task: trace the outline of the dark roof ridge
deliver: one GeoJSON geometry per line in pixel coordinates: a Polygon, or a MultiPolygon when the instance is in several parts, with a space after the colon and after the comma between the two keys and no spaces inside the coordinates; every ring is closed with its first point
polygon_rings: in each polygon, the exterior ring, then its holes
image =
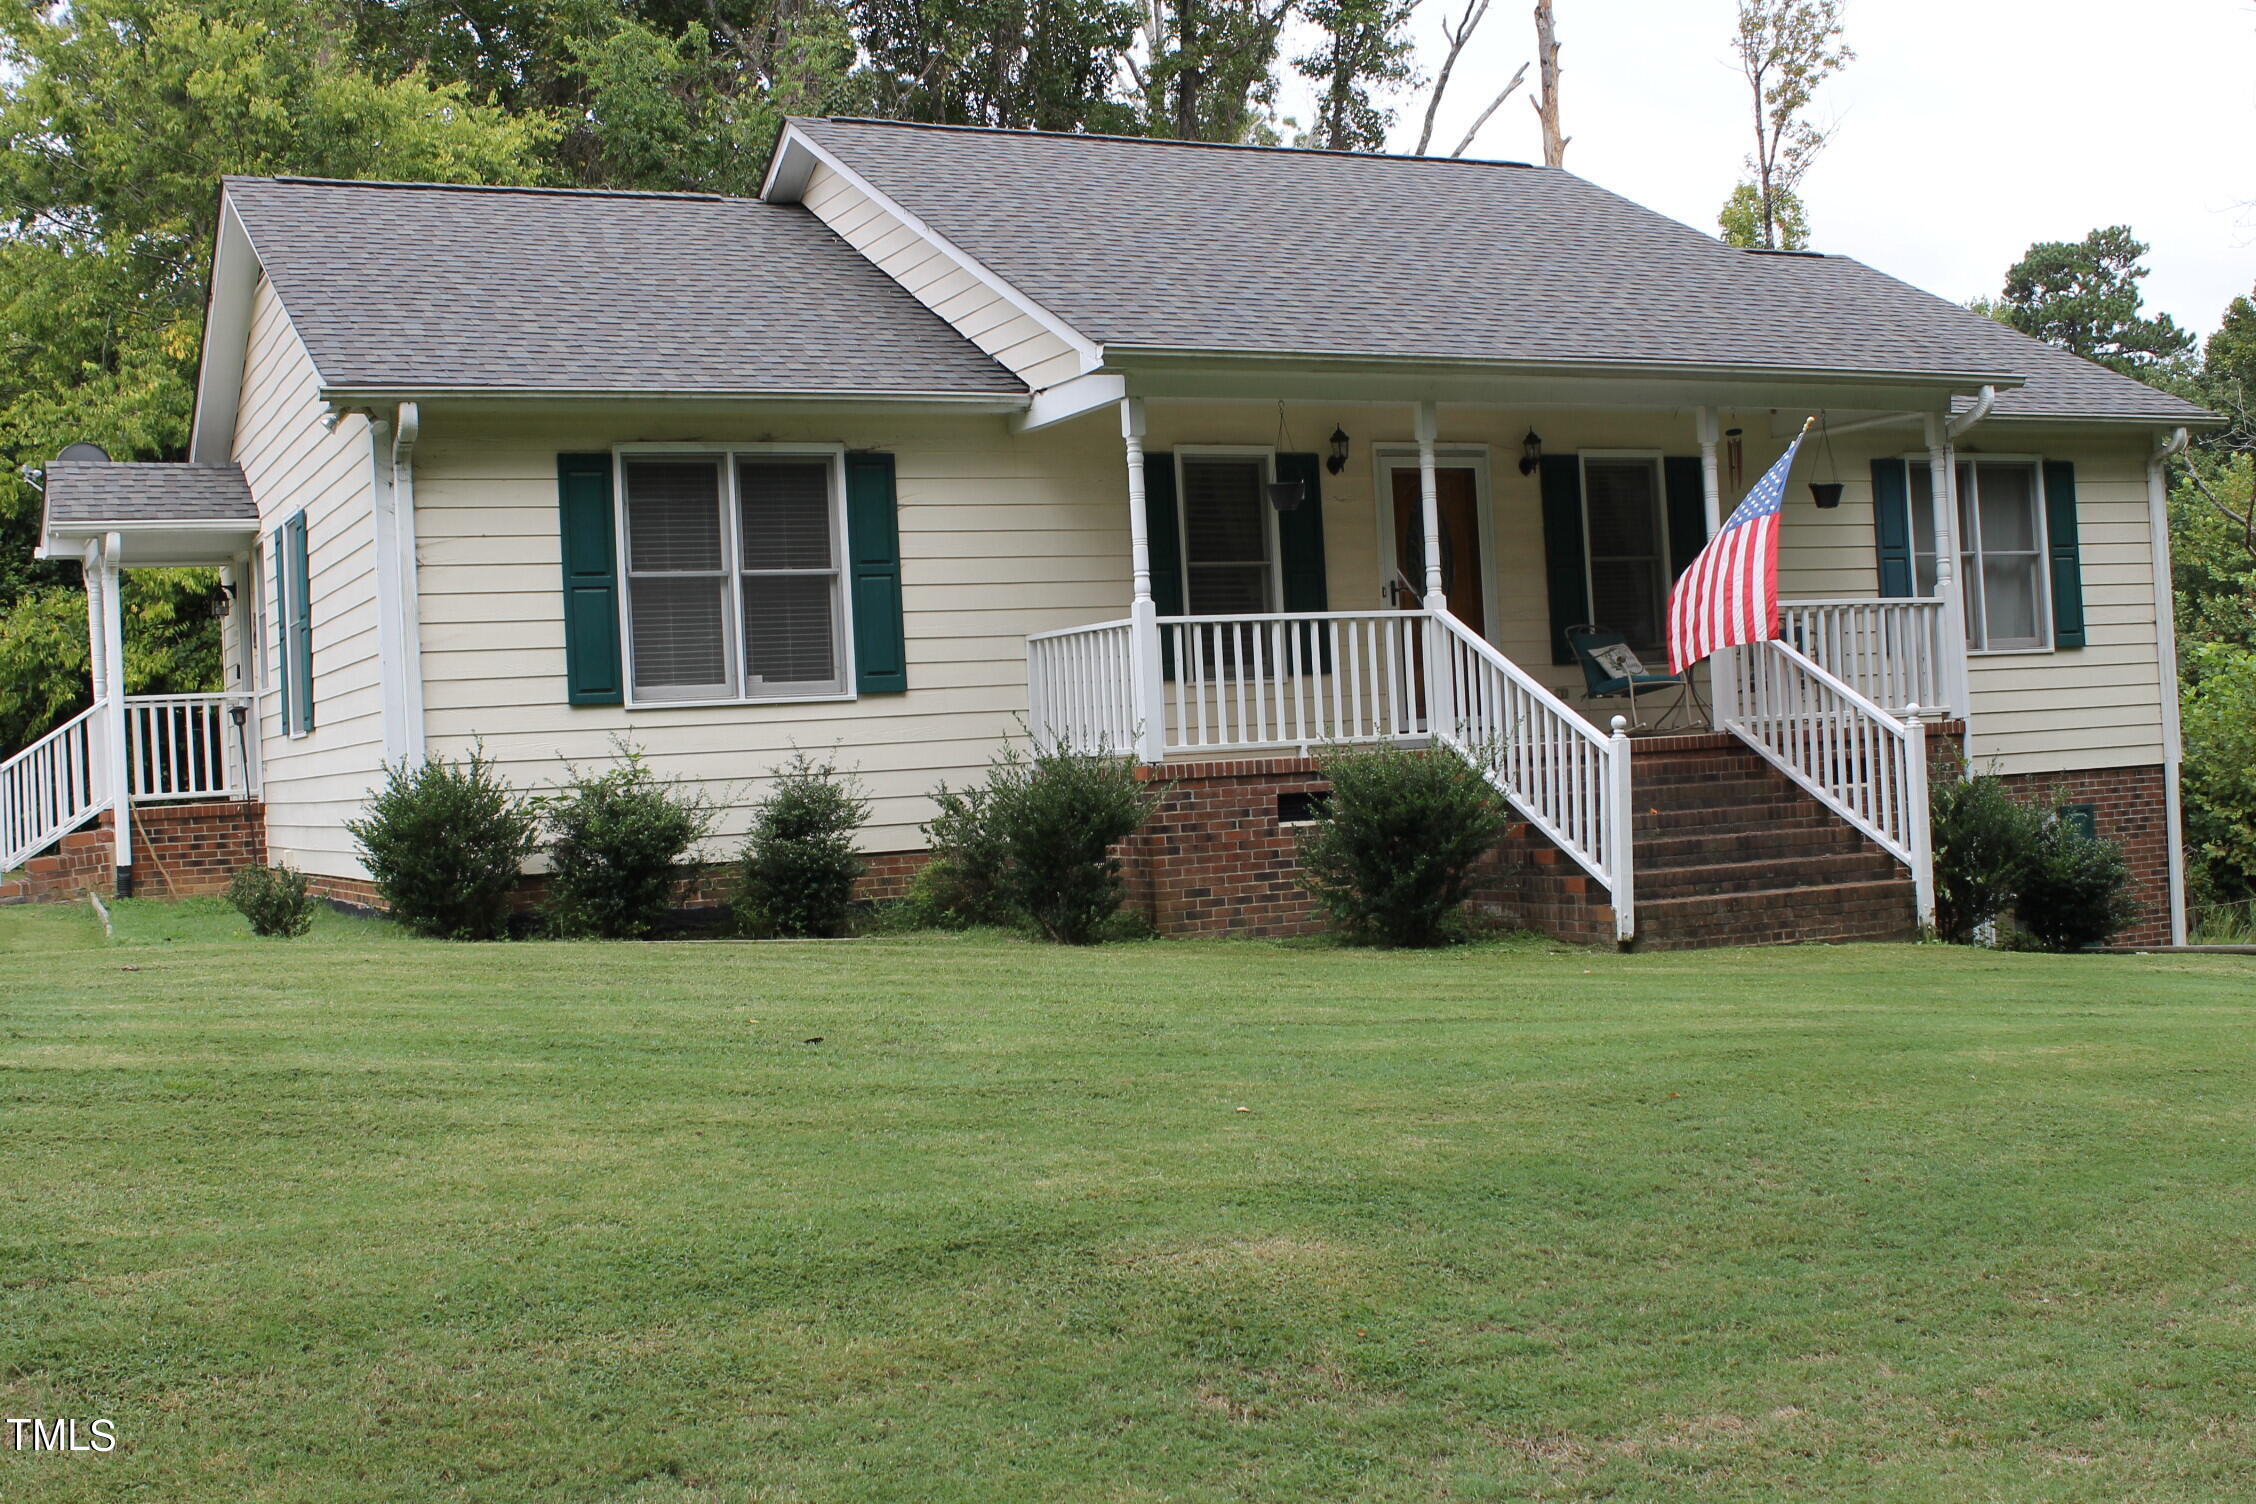
{"type": "Polygon", "coordinates": [[[787,123],[869,125],[988,136],[1006,136],[1062,140],[1080,140],[1152,146],[1342,158],[1361,160],[1499,167],[1536,170],[1536,164],[1510,159],[1444,157],[1427,154],[1353,151],[1344,149],[1257,143],[1203,141],[1182,138],[1137,136],[1105,132],[1051,131],[1025,128],[898,120],[859,116],[794,117],[787,123]]]}
{"type": "Polygon", "coordinates": [[[746,204],[759,204],[763,200],[735,195],[679,191],[615,189],[527,184],[487,184],[338,178],[284,174],[272,175],[234,174],[223,176],[223,183],[267,183],[300,186],[333,186],[393,190],[437,190],[461,192],[518,194],[549,197],[579,197],[613,199],[647,199],[746,204]]]}

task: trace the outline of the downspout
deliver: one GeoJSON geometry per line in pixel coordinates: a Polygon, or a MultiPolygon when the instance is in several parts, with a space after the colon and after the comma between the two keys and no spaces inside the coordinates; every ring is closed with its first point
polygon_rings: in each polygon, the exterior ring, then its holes
{"type": "Polygon", "coordinates": [[[2188,937],[2181,782],[2182,762],[2181,710],[2174,618],[2174,588],[2169,539],[2167,462],[2184,452],[2189,442],[2188,429],[2181,427],[2156,443],[2148,458],[2147,477],[2154,602],[2163,727],[2166,839],[2168,843],[2170,936],[2172,945],[2185,945],[2188,937]]]}
{"type": "Polygon", "coordinates": [[[413,402],[402,402],[397,409],[391,453],[391,488],[395,517],[395,541],[398,552],[398,602],[401,627],[404,756],[410,763],[421,764],[426,752],[424,683],[421,675],[419,597],[413,470],[414,453],[420,430],[419,406],[413,402]]]}
{"type": "Polygon", "coordinates": [[[1945,427],[1946,439],[1954,441],[1961,434],[1985,419],[1995,405],[1997,393],[1995,386],[1985,385],[1979,391],[1973,404],[1967,412],[1947,420],[1945,427]]]}

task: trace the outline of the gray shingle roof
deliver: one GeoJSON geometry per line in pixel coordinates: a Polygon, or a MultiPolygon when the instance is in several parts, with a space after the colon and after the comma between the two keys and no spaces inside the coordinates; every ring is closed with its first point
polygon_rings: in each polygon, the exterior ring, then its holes
{"type": "Polygon", "coordinates": [[[169,463],[57,460],[45,467],[44,498],[49,527],[102,523],[241,522],[255,524],[259,514],[239,466],[217,466],[169,463]]]}
{"type": "Polygon", "coordinates": [[[600,392],[1023,395],[1024,386],[801,208],[719,197],[460,188],[231,177],[225,186],[264,268],[328,387],[352,390],[456,388],[600,392]]]}
{"type": "Polygon", "coordinates": [[[1391,157],[820,119],[795,122],[811,139],[1036,301],[1105,346],[1424,359],[2030,377],[2032,390],[2000,398],[2000,414],[2197,418],[2201,411],[1842,257],[1745,253],[1563,171],[1515,164],[1391,157]]]}

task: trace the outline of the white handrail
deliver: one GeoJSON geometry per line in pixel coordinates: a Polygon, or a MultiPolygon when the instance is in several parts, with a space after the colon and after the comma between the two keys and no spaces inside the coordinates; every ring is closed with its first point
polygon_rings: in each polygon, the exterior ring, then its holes
{"type": "Polygon", "coordinates": [[[105,761],[100,755],[104,704],[99,702],[0,764],[0,872],[12,870],[108,805],[105,761]]]}
{"type": "Polygon", "coordinates": [[[128,696],[125,701],[130,795],[136,801],[181,801],[238,798],[246,793],[246,736],[238,734],[229,711],[235,706],[249,704],[246,698],[221,694],[187,694],[156,696],[128,696]]]}
{"type": "Polygon", "coordinates": [[[1897,718],[1787,642],[1773,640],[1724,651],[1731,661],[1725,668],[1739,686],[1738,711],[1725,726],[1830,809],[1909,867],[1914,878],[1921,924],[1933,922],[1933,873],[1924,724],[1913,716],[1897,718]]]}
{"type": "Polygon", "coordinates": [[[1162,656],[1172,676],[1161,688],[1162,749],[1166,754],[1270,748],[1310,749],[1323,743],[1366,743],[1423,737],[1426,733],[1418,654],[1427,612],[1383,610],[1167,617],[1158,621],[1162,656]]]}
{"type": "Polygon", "coordinates": [[[1080,751],[1128,753],[1136,746],[1139,723],[1133,702],[1131,622],[1119,620],[1031,635],[1028,640],[1029,729],[1039,747],[1066,745],[1080,751]]]}
{"type": "Polygon", "coordinates": [[[1635,910],[1630,748],[1623,719],[1615,718],[1612,736],[1598,730],[1557,696],[1450,613],[1432,612],[1434,642],[1431,698],[1438,707],[1433,738],[1473,762],[1529,822],[1609,890],[1618,939],[1627,942],[1635,935],[1635,910]]]}
{"type": "Polygon", "coordinates": [[[1785,600],[1780,603],[1780,637],[1873,702],[1898,714],[1914,704],[1930,715],[1955,709],[1944,602],[1938,599],[1884,599],[1842,598],[1785,600]]]}

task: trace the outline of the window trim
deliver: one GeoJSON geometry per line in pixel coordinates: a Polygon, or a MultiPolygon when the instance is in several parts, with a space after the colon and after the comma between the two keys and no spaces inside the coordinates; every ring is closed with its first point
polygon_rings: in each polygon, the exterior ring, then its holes
{"type": "MultiPolygon", "coordinates": [[[[1277,482],[1276,448],[1262,445],[1179,445],[1173,450],[1178,565],[1183,583],[1184,614],[1187,618],[1203,614],[1191,609],[1192,562],[1189,558],[1188,489],[1186,482],[1186,462],[1207,459],[1258,459],[1263,463],[1263,486],[1277,482]]],[[[1283,599],[1281,544],[1278,515],[1264,491],[1256,498],[1263,520],[1270,611],[1266,615],[1279,613],[1283,599]]]]}
{"type": "Polygon", "coordinates": [[[848,587],[851,558],[847,529],[844,462],[848,446],[837,442],[648,441],[613,445],[614,544],[619,584],[618,608],[622,671],[622,709],[665,710],[724,707],[850,703],[859,699],[852,613],[848,587]],[[627,530],[628,496],[625,467],[629,459],[709,458],[716,461],[721,474],[720,502],[728,632],[723,641],[729,677],[739,693],[718,697],[699,689],[679,697],[638,694],[634,668],[631,599],[632,575],[627,530]],[[833,625],[840,688],[805,694],[750,694],[744,665],[743,562],[739,541],[737,455],[766,457],[820,459],[827,464],[832,531],[833,625]]]}
{"type": "Polygon", "coordinates": [[[272,654],[267,636],[271,598],[268,593],[268,566],[273,552],[269,542],[269,534],[261,533],[254,541],[246,572],[248,577],[251,633],[249,676],[252,694],[263,695],[273,689],[272,654]]]}
{"type": "Polygon", "coordinates": [[[1586,608],[1593,619],[1597,614],[1589,504],[1588,463],[1638,461],[1648,466],[1652,479],[1652,500],[1660,567],[1657,621],[1664,641],[1656,645],[1631,645],[1665,647],[1669,623],[1669,601],[1676,576],[1669,525],[1666,452],[1660,449],[1618,449],[1596,448],[1577,451],[1578,502],[1582,525],[1582,562],[1586,608]]]}
{"type": "MultiPolygon", "coordinates": [[[[1982,452],[1953,454],[1950,474],[1952,514],[1957,534],[1957,583],[1969,657],[1989,658],[2057,653],[2050,562],[2049,503],[2045,488],[2045,458],[2038,454],[1982,452]],[[1973,610],[1979,583],[1970,581],[1970,561],[1978,569],[1981,551],[1968,545],[1978,540],[1979,465],[2024,465],[2031,471],[2036,543],[2038,628],[2035,644],[1999,647],[1975,646],[1976,626],[1973,610]],[[1975,474],[1974,506],[1961,508],[1960,466],[1975,474]]],[[[1918,584],[1920,552],[1917,546],[1917,483],[1907,475],[1906,492],[1914,589],[1918,584]]],[[[1905,465],[1926,471],[1929,463],[1926,452],[1904,455],[1905,465]]],[[[1987,640],[1986,604],[1981,636],[1987,640]]],[[[1931,473],[1926,474],[1931,492],[1931,473]]],[[[1930,546],[1933,541],[1930,515],[1930,546]]]]}

